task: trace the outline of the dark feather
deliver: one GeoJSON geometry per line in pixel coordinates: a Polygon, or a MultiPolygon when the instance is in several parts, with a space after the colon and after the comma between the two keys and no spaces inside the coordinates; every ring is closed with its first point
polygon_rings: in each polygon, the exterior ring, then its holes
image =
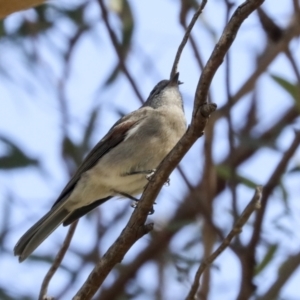
{"type": "Polygon", "coordinates": [[[68,216],[63,223],[63,226],[67,226],[69,225],[78,219],[92,210],[98,206],[102,204],[113,197],[110,196],[103,199],[100,199],[94,202],[89,205],[81,207],[82,208],[77,209],[68,216]]]}

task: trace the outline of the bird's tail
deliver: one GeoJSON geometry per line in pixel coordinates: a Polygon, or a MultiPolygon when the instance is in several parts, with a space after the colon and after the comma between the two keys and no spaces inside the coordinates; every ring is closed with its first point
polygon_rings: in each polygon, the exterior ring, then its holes
{"type": "Polygon", "coordinates": [[[19,240],[16,245],[14,249],[14,255],[19,256],[19,261],[22,262],[48,237],[67,217],[71,213],[64,208],[64,203],[60,203],[62,204],[55,205],[49,212],[30,228],[27,231],[19,240]]]}

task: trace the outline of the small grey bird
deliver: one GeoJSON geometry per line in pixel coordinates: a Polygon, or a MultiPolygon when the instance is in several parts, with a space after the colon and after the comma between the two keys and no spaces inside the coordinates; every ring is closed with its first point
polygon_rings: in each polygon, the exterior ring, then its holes
{"type": "Polygon", "coordinates": [[[69,182],[63,190],[49,212],[36,223],[20,238],[14,249],[14,254],[19,257],[20,263],[24,260],[62,223],[65,227],[114,196],[122,196],[135,200],[134,196],[142,193],[147,183],[147,174],[151,174],[182,136],[186,130],[186,121],[184,113],[182,98],[179,89],[179,73],[177,73],[169,80],[160,81],[151,92],[143,106],[118,120],[100,142],[92,149],[69,182]]]}

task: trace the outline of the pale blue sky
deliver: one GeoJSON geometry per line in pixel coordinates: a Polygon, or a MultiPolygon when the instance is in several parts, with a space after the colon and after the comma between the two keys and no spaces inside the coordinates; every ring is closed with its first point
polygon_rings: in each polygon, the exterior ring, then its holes
{"type": "MultiPolygon", "coordinates": [[[[30,51],[38,46],[40,62],[38,68],[25,64],[22,50],[7,42],[0,44],[1,67],[7,69],[14,79],[10,81],[1,76],[0,87],[1,102],[0,115],[0,134],[8,136],[30,155],[42,161],[43,172],[32,167],[20,171],[0,172],[1,197],[0,204],[12,193],[19,208],[14,210],[12,224],[14,231],[6,242],[11,249],[21,234],[47,211],[69,178],[60,160],[61,127],[60,108],[55,87],[62,74],[62,62],[49,40],[61,49],[66,49],[65,36],[71,35],[75,28],[71,23],[60,20],[54,25],[62,33],[49,32],[46,36],[23,44],[30,51]]],[[[104,91],[101,85],[107,76],[107,72],[117,61],[104,25],[98,22],[92,34],[86,35],[73,53],[70,76],[66,86],[66,96],[71,123],[68,128],[74,141],[80,142],[91,108],[100,107],[100,117],[93,138],[94,144],[100,139],[119,116],[115,113],[115,107],[126,113],[139,107],[139,102],[124,76],[119,77],[117,83],[104,91]]],[[[176,1],[168,0],[139,1],[131,0],[131,4],[136,21],[132,51],[127,63],[144,97],[148,95],[153,86],[160,80],[168,77],[175,53],[184,33],[178,22],[178,6],[176,1]],[[150,60],[145,64],[146,56],[150,60]]],[[[254,14],[246,20],[231,50],[232,72],[231,82],[233,93],[239,88],[254,67],[251,58],[256,56],[264,48],[265,38],[261,35],[258,17],[254,14]]],[[[0,260],[1,265],[0,280],[18,294],[24,291],[32,291],[32,295],[36,296],[42,279],[50,265],[43,263],[19,263],[12,255],[0,260]]],[[[271,242],[281,241],[285,246],[279,250],[276,260],[277,264],[270,267],[259,277],[258,292],[263,291],[276,277],[276,269],[286,254],[300,249],[300,235],[295,231],[293,239],[285,234],[273,236],[273,221],[282,211],[281,197],[278,191],[274,194],[265,229],[271,242]]],[[[228,249],[217,261],[218,270],[214,269],[210,299],[234,299],[239,285],[239,263],[228,249]]],[[[258,83],[260,104],[259,111],[261,124],[272,124],[285,108],[292,105],[292,99],[265,74],[258,83]]],[[[149,217],[159,228],[172,214],[187,189],[175,170],[171,177],[171,186],[161,191],[154,215],[149,217]]],[[[180,87],[184,97],[186,114],[190,121],[193,96],[200,72],[195,62],[191,48],[187,46],[179,64],[180,78],[185,84],[180,87]]],[[[264,184],[274,169],[281,155],[277,150],[263,149],[255,159],[244,164],[240,172],[258,183],[264,184]]],[[[202,17],[214,28],[218,38],[224,26],[224,6],[221,0],[209,0],[202,17]]],[[[196,183],[201,175],[202,161],[198,161],[198,153],[203,140],[199,140],[183,160],[182,165],[191,182],[196,183]]],[[[264,6],[280,25],[286,26],[292,8],[291,1],[267,0],[264,6]]],[[[295,180],[289,182],[291,190],[292,221],[285,225],[292,230],[300,225],[300,214],[298,178],[295,174],[295,180]]],[[[203,22],[197,22],[194,36],[205,59],[209,56],[216,42],[203,28],[203,22]]],[[[215,214],[216,222],[224,228],[231,228],[227,221],[231,195],[227,192],[218,197],[215,214]]],[[[227,101],[224,86],[224,64],[215,76],[211,89],[213,100],[220,107],[227,101]]],[[[216,128],[216,138],[218,142],[214,150],[216,161],[220,161],[228,151],[227,133],[222,120],[216,128]]],[[[90,247],[94,237],[87,234],[89,222],[83,218],[79,224],[71,247],[90,247]]],[[[60,228],[36,251],[53,256],[64,237],[67,228],[60,228]]],[[[176,272],[170,268],[170,282],[174,282],[172,290],[168,290],[166,299],[182,300],[189,287],[189,283],[179,284],[176,280],[176,272]]],[[[284,56],[280,55],[268,71],[294,81],[294,75],[284,56]]],[[[124,227],[130,215],[126,215],[102,240],[103,251],[109,247],[124,227]]],[[[147,284],[149,289],[156,284],[154,267],[150,263],[138,273],[139,282],[147,284]]],[[[109,221],[115,213],[129,203],[114,200],[101,207],[103,217],[109,221]]],[[[285,287],[285,296],[297,299],[300,274],[299,270],[285,287]]],[[[66,283],[64,270],[60,270],[51,281],[49,293],[55,295],[66,283]]],[[[244,108],[249,106],[249,96],[235,107],[233,118],[236,126],[244,121],[244,108]]],[[[238,190],[239,208],[243,208],[252,196],[253,190],[242,186],[238,190]]],[[[24,17],[33,17],[32,12],[12,14],[5,22],[12,31],[16,23],[24,17]]],[[[133,260],[136,252],[147,244],[148,237],[143,237],[125,257],[124,263],[133,260]]],[[[282,134],[278,148],[284,151],[293,138],[292,130],[287,130],[282,134]]],[[[99,19],[99,8],[94,1],[90,6],[88,17],[93,23],[99,19]]],[[[171,242],[174,247],[179,245],[178,239],[184,239],[189,231],[198,227],[188,227],[171,242]]],[[[91,266],[81,271],[76,287],[80,286],[91,270],[91,266]]],[[[79,262],[69,253],[63,263],[77,267],[79,262]]],[[[245,226],[242,239],[248,239],[250,227],[245,226]]],[[[293,42],[293,53],[300,53],[299,43],[293,42]]],[[[70,299],[75,291],[71,291],[63,299],[70,299]]],[[[189,254],[199,259],[201,252],[189,254]]],[[[69,0],[59,4],[69,7],[69,0]]],[[[300,161],[299,151],[294,160],[300,161]]],[[[107,283],[111,283],[112,277],[108,277],[107,283]]],[[[0,153],[6,150],[0,146],[0,153]]]]}

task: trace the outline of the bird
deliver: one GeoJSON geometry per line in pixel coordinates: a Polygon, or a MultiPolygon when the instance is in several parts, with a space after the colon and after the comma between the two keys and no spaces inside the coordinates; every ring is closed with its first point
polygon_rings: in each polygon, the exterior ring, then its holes
{"type": "Polygon", "coordinates": [[[158,165],[173,148],[185,132],[187,127],[182,97],[179,88],[179,71],[168,80],[162,80],[153,88],[144,104],[138,109],[119,119],[108,132],[94,147],[86,157],[58,197],[50,210],[46,214],[24,233],[14,247],[14,255],[19,257],[19,262],[23,261],[60,225],[67,226],[113,197],[118,196],[125,197],[135,200],[135,196],[141,194],[158,165]]]}

